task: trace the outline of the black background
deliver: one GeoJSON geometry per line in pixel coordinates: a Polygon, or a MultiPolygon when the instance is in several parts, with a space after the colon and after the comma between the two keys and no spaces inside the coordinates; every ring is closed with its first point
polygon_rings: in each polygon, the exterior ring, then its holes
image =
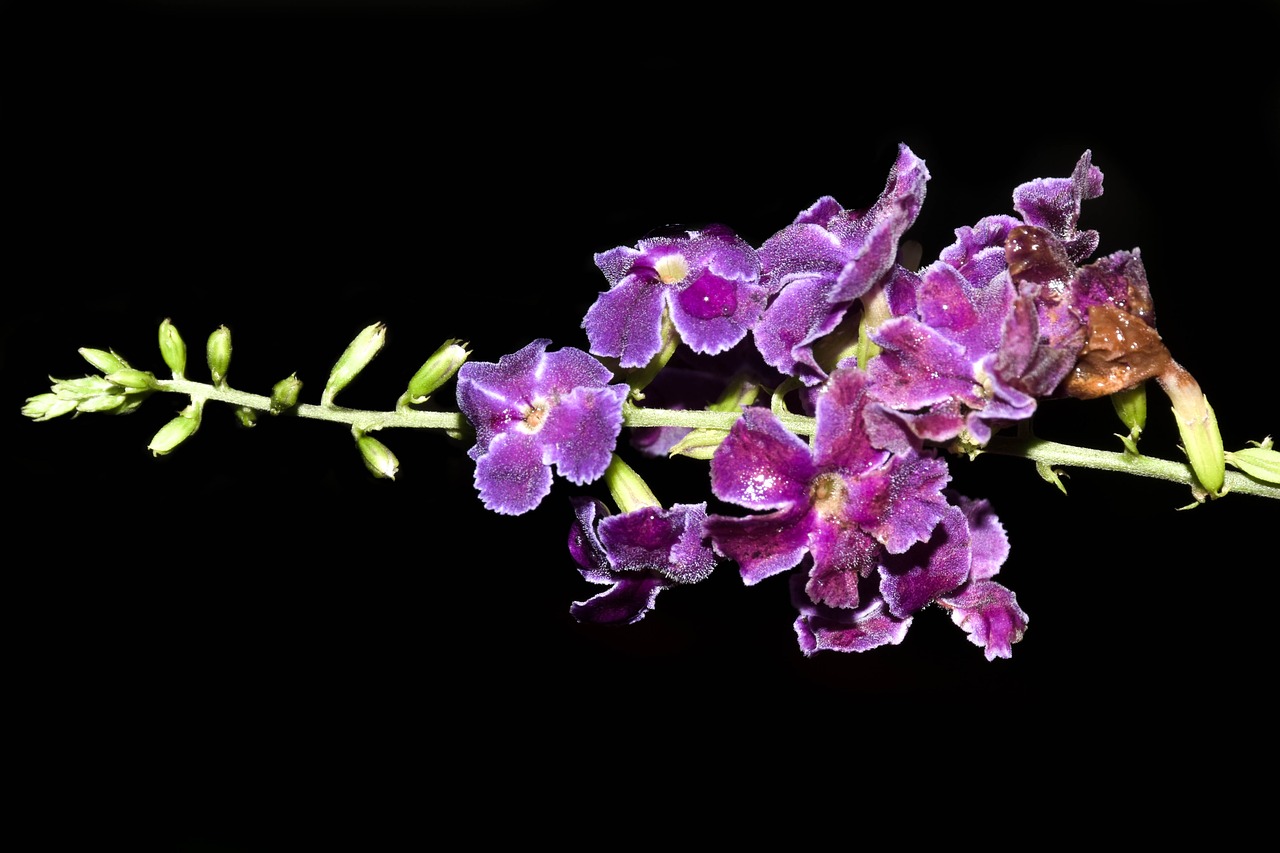
{"type": "MultiPolygon", "coordinates": [[[[579,320],[604,284],[591,256],[668,224],[727,223],[756,246],[824,193],[861,208],[878,195],[900,141],[926,160],[933,179],[913,236],[935,255],[957,227],[1010,209],[1013,187],[1037,176],[1067,176],[1085,148],[1105,174],[1105,196],[1086,203],[1080,225],[1101,230],[1100,253],[1141,247],[1164,340],[1209,394],[1229,450],[1276,430],[1273,318],[1280,103],[1272,58],[1276,3],[1124,4],[813,11],[627,4],[614,7],[512,2],[8,4],[5,8],[5,296],[1,361],[8,488],[10,704],[23,712],[17,738],[36,758],[20,772],[33,804],[53,807],[49,838],[72,828],[196,849],[283,849],[301,838],[401,836],[424,843],[443,825],[533,841],[613,816],[622,830],[667,812],[697,811],[732,778],[733,801],[827,788],[870,796],[888,769],[904,771],[948,800],[998,800],[1036,780],[1088,772],[1094,805],[1140,787],[1183,805],[1214,778],[1218,797],[1245,796],[1224,774],[1272,753],[1274,505],[1241,495],[1189,510],[1185,486],[1074,470],[1065,496],[1039,479],[1029,461],[991,457],[952,463],[955,486],[994,503],[1013,545],[1001,576],[1031,620],[1011,660],[990,661],[936,608],[920,613],[903,644],[861,655],[800,655],[782,579],[746,589],[730,567],[695,588],[664,593],[642,624],[614,630],[575,624],[567,606],[597,591],[578,576],[565,550],[571,488],[561,480],[535,513],[511,519],[481,509],[463,449],[434,434],[383,433],[402,465],[395,483],[370,478],[342,426],[280,418],[243,431],[225,407],[210,407],[199,434],[171,456],[155,460],[144,447],[182,401],[161,395],[129,417],[86,416],[33,425],[17,414],[25,398],[88,369],[77,347],[113,348],[140,367],[161,371],[155,328],[168,316],[191,345],[197,378],[204,338],[221,323],[233,330],[232,386],[261,393],[295,370],[313,403],[335,358],[362,326],[387,322],[387,348],[341,399],[346,406],[390,407],[419,363],[449,336],[471,341],[476,359],[492,361],[538,337],[586,348],[579,320]]],[[[1119,450],[1109,402],[1045,404],[1035,426],[1044,437],[1119,450]]],[[[706,499],[705,465],[681,458],[642,469],[666,502],[706,499]]],[[[1177,432],[1154,388],[1146,452],[1176,459],[1177,432]]],[[[1223,816],[1196,799],[1200,820],[1223,816]]]]}

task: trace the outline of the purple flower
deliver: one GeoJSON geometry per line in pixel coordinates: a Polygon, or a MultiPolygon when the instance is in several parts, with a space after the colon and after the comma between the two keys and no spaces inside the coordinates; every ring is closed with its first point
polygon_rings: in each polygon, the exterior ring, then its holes
{"type": "Polygon", "coordinates": [[[775,296],[752,334],[767,364],[812,386],[828,375],[815,359],[813,345],[838,326],[851,305],[890,272],[896,261],[899,241],[915,220],[924,199],[929,174],[924,163],[902,144],[880,198],[865,211],[843,209],[832,197],[822,197],[788,226],[764,242],[759,253],[763,265],[762,282],[775,296]]]}
{"type": "Polygon", "coordinates": [[[879,423],[888,418],[906,425],[917,438],[942,443],[961,436],[969,444],[986,445],[993,431],[1033,415],[1039,398],[1048,395],[1072,369],[1081,341],[1052,343],[1043,339],[1034,300],[1018,293],[1004,263],[1004,239],[1017,222],[1007,217],[989,217],[973,228],[956,229],[957,241],[942,251],[942,258],[915,274],[900,270],[887,289],[894,317],[871,331],[871,338],[882,350],[867,366],[876,397],[886,405],[876,407],[869,416],[871,430],[879,444],[901,452],[903,444],[886,442],[879,423]]]}
{"type": "Polygon", "coordinates": [[[1132,282],[1132,301],[1144,300],[1147,289],[1136,254],[1124,253],[1083,268],[1077,266],[1097,248],[1098,233],[1076,229],[1082,200],[1102,195],[1102,175],[1084,152],[1070,178],[1036,179],[1014,189],[1014,206],[1025,221],[1004,214],[982,218],[975,226],[956,229],[956,240],[917,275],[899,273],[885,289],[893,317],[873,330],[870,337],[882,350],[867,366],[878,398],[885,404],[868,415],[875,440],[896,451],[903,445],[884,442],[883,434],[906,426],[917,439],[942,443],[958,437],[969,446],[984,446],[995,431],[1033,415],[1039,399],[1056,395],[1074,368],[1087,338],[1085,319],[1101,291],[1110,299],[1132,282]]]}
{"type": "Polygon", "coordinates": [[[970,641],[983,647],[987,659],[1011,657],[1011,645],[1021,640],[1029,620],[1011,591],[992,580],[1010,551],[1006,534],[987,502],[952,494],[958,505],[950,506],[928,542],[917,544],[903,554],[887,554],[879,567],[879,590],[856,608],[839,608],[813,601],[798,576],[792,583],[792,599],[800,613],[794,625],[802,651],[807,655],[823,650],[864,651],[882,645],[902,642],[915,614],[932,602],[950,611],[953,621],[968,632],[970,641]]]}
{"type": "Polygon", "coordinates": [[[1100,170],[1091,163],[1091,151],[1086,150],[1078,161],[1070,178],[1038,178],[1016,187],[1013,194],[1013,207],[1026,224],[1043,228],[1056,236],[1062,243],[1068,258],[1075,264],[1079,264],[1096,250],[1099,242],[1099,233],[1093,230],[1080,231],[1076,228],[1080,214],[1082,201],[1103,195],[1103,176],[1100,170]]]}
{"type": "Polygon", "coordinates": [[[646,366],[662,347],[662,321],[665,308],[682,340],[695,352],[713,354],[727,350],[742,340],[761,315],[768,294],[759,282],[760,262],[753,248],[724,225],[712,225],[703,230],[641,239],[637,248],[620,247],[595,255],[595,263],[611,285],[589,309],[583,321],[593,354],[618,358],[621,368],[646,366]]]}
{"type": "Polygon", "coordinates": [[[579,486],[600,478],[608,467],[622,426],[622,407],[629,390],[627,384],[607,384],[613,374],[588,353],[571,347],[547,354],[548,339],[537,339],[516,353],[502,356],[497,363],[467,362],[458,372],[457,397],[459,408],[476,432],[476,443],[467,453],[476,462],[475,483],[485,507],[501,514],[518,515],[535,508],[551,489],[553,463],[559,474],[579,486]]]}
{"type": "Polygon", "coordinates": [[[672,586],[695,583],[708,577],[716,566],[716,555],[703,543],[702,524],[706,515],[706,504],[689,505],[677,504],[667,511],[659,507],[645,508],[618,515],[608,515],[605,505],[597,499],[580,497],[572,499],[575,517],[569,536],[569,550],[584,578],[594,583],[607,584],[610,588],[587,600],[574,603],[570,611],[578,621],[601,623],[634,623],[651,611],[658,593],[672,586]]]}
{"type": "Polygon", "coordinates": [[[868,402],[866,375],[848,368],[832,374],[817,399],[817,428],[811,446],[784,428],[768,408],[748,407],[711,460],[712,492],[722,500],[764,512],[741,518],[710,515],[705,526],[717,552],[737,562],[748,585],[795,567],[808,557],[810,565],[805,592],[813,602],[847,610],[860,605],[859,580],[870,576],[888,554],[901,554],[930,536],[949,508],[942,490],[949,478],[945,462],[929,454],[895,454],[873,447],[863,426],[863,411],[868,402]]]}

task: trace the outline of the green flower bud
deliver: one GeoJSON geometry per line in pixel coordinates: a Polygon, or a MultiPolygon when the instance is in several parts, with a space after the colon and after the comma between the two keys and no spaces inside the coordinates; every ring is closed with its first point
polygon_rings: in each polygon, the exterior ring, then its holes
{"type": "Polygon", "coordinates": [[[335,364],[328,379],[322,395],[321,404],[325,406],[332,406],[334,397],[354,379],[372,360],[382,348],[385,342],[386,327],[384,323],[378,322],[363,329],[351,343],[335,364]]]}
{"type": "Polygon", "coordinates": [[[604,475],[604,480],[620,512],[624,513],[648,507],[661,507],[661,504],[643,479],[615,453],[604,475]]]}
{"type": "Polygon", "coordinates": [[[123,388],[133,390],[150,390],[157,387],[155,378],[152,373],[131,368],[125,368],[106,375],[105,379],[123,388]]]}
{"type": "Polygon", "coordinates": [[[250,428],[256,425],[258,414],[254,409],[242,406],[235,409],[234,413],[240,423],[243,427],[250,428]]]}
{"type": "Polygon", "coordinates": [[[78,351],[89,363],[104,374],[110,373],[129,368],[129,364],[115,353],[91,348],[82,348],[78,351]]]}
{"type": "Polygon", "coordinates": [[[1145,426],[1147,411],[1145,382],[1141,382],[1133,387],[1118,391],[1109,396],[1114,409],[1124,425],[1129,428],[1128,436],[1119,436],[1129,453],[1138,454],[1137,443],[1145,426]]]}
{"type": "Polygon", "coordinates": [[[89,413],[96,412],[105,412],[115,410],[124,405],[129,398],[124,395],[101,395],[82,400],[77,405],[77,411],[89,413]]]}
{"type": "Polygon", "coordinates": [[[356,439],[357,446],[368,469],[375,477],[394,480],[395,476],[398,471],[398,461],[394,454],[385,445],[375,438],[366,434],[359,434],[356,439]]]}
{"type": "Polygon", "coordinates": [[[187,352],[185,343],[176,329],[167,317],[159,326],[159,345],[163,359],[172,372],[172,378],[177,379],[182,379],[186,368],[187,352]]]}
{"type": "Polygon", "coordinates": [[[136,410],[153,392],[148,391],[144,392],[130,393],[123,398],[123,402],[116,408],[112,410],[112,413],[118,415],[127,414],[136,410]]]}
{"type": "Polygon", "coordinates": [[[208,364],[215,387],[226,388],[226,375],[229,369],[232,353],[231,334],[229,329],[224,325],[213,332],[208,339],[206,350],[208,364]]]}
{"type": "Polygon", "coordinates": [[[52,392],[61,398],[66,399],[85,400],[97,396],[118,394],[122,387],[100,376],[88,376],[69,380],[50,379],[54,383],[51,387],[52,392]]]}
{"type": "Polygon", "coordinates": [[[196,432],[200,424],[201,416],[201,407],[193,404],[184,409],[179,415],[162,427],[155,435],[148,446],[154,456],[166,455],[196,432]]]}
{"type": "Polygon", "coordinates": [[[22,410],[23,415],[37,421],[48,420],[75,411],[77,407],[77,401],[61,398],[57,395],[50,392],[28,398],[22,410]]]}
{"type": "Polygon", "coordinates": [[[270,411],[272,415],[276,415],[297,405],[302,383],[297,377],[295,372],[288,377],[276,383],[272,389],[270,411]]]}
{"type": "Polygon", "coordinates": [[[465,342],[461,342],[456,339],[450,339],[443,344],[423,365],[410,380],[406,393],[401,400],[402,405],[423,403],[435,391],[454,376],[467,359],[470,353],[465,342]]]}

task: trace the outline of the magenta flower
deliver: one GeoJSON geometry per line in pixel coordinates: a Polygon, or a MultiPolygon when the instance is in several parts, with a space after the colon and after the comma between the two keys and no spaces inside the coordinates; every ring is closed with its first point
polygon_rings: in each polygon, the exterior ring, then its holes
{"type": "Polygon", "coordinates": [[[664,310],[669,310],[671,320],[682,341],[696,353],[717,354],[739,343],[761,315],[768,293],[759,283],[760,263],[754,249],[724,225],[712,225],[701,231],[684,231],[672,236],[658,236],[640,240],[637,248],[620,247],[595,255],[595,262],[611,285],[589,309],[582,323],[594,354],[618,358],[620,367],[645,366],[662,348],[662,321],[664,310]]]}
{"type": "Polygon", "coordinates": [[[1011,657],[1011,646],[1022,639],[1028,620],[1011,591],[992,580],[1009,553],[1008,538],[987,502],[951,495],[958,503],[951,506],[927,543],[920,543],[900,555],[887,555],[879,568],[879,590],[856,608],[839,608],[815,602],[807,593],[800,574],[792,581],[792,599],[800,613],[794,625],[802,652],[809,655],[821,650],[864,651],[881,645],[901,643],[916,613],[932,602],[951,612],[952,620],[968,632],[970,640],[983,648],[987,659],[1011,657]]]}
{"type": "Polygon", "coordinates": [[[813,345],[836,328],[854,302],[888,274],[895,265],[900,240],[916,218],[922,204],[929,175],[924,163],[902,144],[880,198],[867,210],[846,210],[831,197],[823,197],[762,245],[759,254],[763,265],[762,282],[775,296],[753,332],[757,347],[767,363],[783,373],[796,377],[808,385],[818,384],[828,374],[815,360],[813,345]]]}
{"type": "Polygon", "coordinates": [[[902,641],[915,614],[933,602],[951,610],[954,618],[990,656],[1008,656],[1008,648],[1021,638],[1027,620],[1012,594],[991,580],[1009,552],[1004,530],[985,502],[968,500],[944,489],[949,478],[945,463],[930,451],[893,453],[873,446],[863,423],[864,411],[874,403],[866,374],[844,367],[834,372],[816,394],[817,429],[811,447],[783,427],[772,413],[764,408],[748,408],[712,459],[712,489],[717,498],[764,512],[742,518],[710,515],[704,526],[717,553],[737,561],[748,585],[792,568],[791,597],[799,612],[794,628],[805,655],[821,650],[861,651],[902,641]]]}
{"type": "MultiPolygon", "coordinates": [[[[1132,337],[1143,331],[1140,321],[1149,319],[1150,298],[1138,253],[1122,252],[1083,267],[1078,265],[1098,247],[1098,232],[1076,229],[1082,201],[1102,195],[1102,175],[1084,152],[1070,178],[1038,179],[1018,186],[1013,193],[1014,208],[1024,219],[1003,215],[985,217],[972,227],[956,228],[956,240],[917,275],[901,272],[886,288],[893,317],[870,333],[882,352],[867,365],[878,399],[885,403],[869,415],[871,431],[881,445],[900,451],[903,445],[885,442],[881,434],[899,435],[904,424],[917,439],[943,443],[959,437],[968,446],[984,446],[995,431],[1032,416],[1040,399],[1061,395],[1086,344],[1090,309],[1103,305],[1133,313],[1132,337]]],[[[1135,382],[1155,369],[1153,360],[1138,364],[1144,353],[1125,358],[1122,368],[1109,363],[1103,383],[1090,371],[1086,380],[1113,392],[1121,381],[1135,382]]],[[[1112,322],[1131,323],[1127,315],[1112,322]]],[[[1114,364],[1116,353],[1104,353],[1114,364]]]]}
{"type": "Polygon", "coordinates": [[[475,483],[485,507],[501,514],[518,515],[535,508],[551,490],[552,464],[559,474],[579,486],[602,477],[609,464],[622,426],[622,407],[630,388],[624,384],[608,384],[613,374],[588,353],[571,347],[548,354],[549,339],[537,339],[516,353],[502,356],[497,363],[467,362],[458,372],[457,399],[460,410],[474,428],[477,441],[467,453],[476,462],[475,483]]]}
{"type": "Polygon", "coordinates": [[[717,565],[715,554],[703,541],[702,524],[706,516],[706,504],[689,505],[677,504],[667,511],[659,507],[646,508],[618,515],[609,515],[603,503],[596,498],[572,498],[575,518],[569,537],[570,552],[584,578],[594,583],[607,584],[610,588],[587,600],[574,603],[570,611],[578,621],[601,623],[635,623],[652,610],[658,593],[673,586],[696,583],[708,577],[717,565]]]}
{"type": "Polygon", "coordinates": [[[882,350],[867,366],[879,405],[869,414],[871,433],[881,445],[900,452],[904,445],[885,441],[878,422],[889,417],[908,428],[919,439],[942,443],[959,436],[972,445],[985,446],[994,431],[1033,415],[1038,399],[1049,395],[1071,370],[1083,339],[1050,342],[1044,338],[1033,297],[1019,293],[1005,265],[1004,241],[1017,222],[1008,217],[988,217],[973,228],[956,229],[957,241],[943,250],[941,258],[915,274],[900,270],[886,290],[894,317],[872,330],[871,338],[882,350]]]}
{"type": "Polygon", "coordinates": [[[737,562],[746,583],[751,584],[799,565],[807,557],[810,564],[806,592],[814,602],[844,609],[856,608],[860,602],[859,581],[870,576],[888,554],[902,554],[917,543],[927,541],[949,506],[942,491],[949,478],[945,462],[929,454],[895,454],[873,447],[863,426],[863,411],[868,402],[866,375],[852,368],[834,372],[817,399],[817,429],[811,446],[784,428],[768,408],[748,407],[711,460],[712,491],[719,499],[765,513],[740,518],[711,515],[705,525],[717,552],[737,562]]]}

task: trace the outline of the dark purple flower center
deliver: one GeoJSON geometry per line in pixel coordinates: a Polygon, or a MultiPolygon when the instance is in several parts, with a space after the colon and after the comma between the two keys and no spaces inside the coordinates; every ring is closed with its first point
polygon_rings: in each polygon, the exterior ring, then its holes
{"type": "Polygon", "coordinates": [[[704,271],[699,277],[680,293],[678,297],[681,307],[691,315],[703,320],[718,317],[730,317],[737,311],[737,288],[733,282],[724,279],[709,271],[704,271]]]}

